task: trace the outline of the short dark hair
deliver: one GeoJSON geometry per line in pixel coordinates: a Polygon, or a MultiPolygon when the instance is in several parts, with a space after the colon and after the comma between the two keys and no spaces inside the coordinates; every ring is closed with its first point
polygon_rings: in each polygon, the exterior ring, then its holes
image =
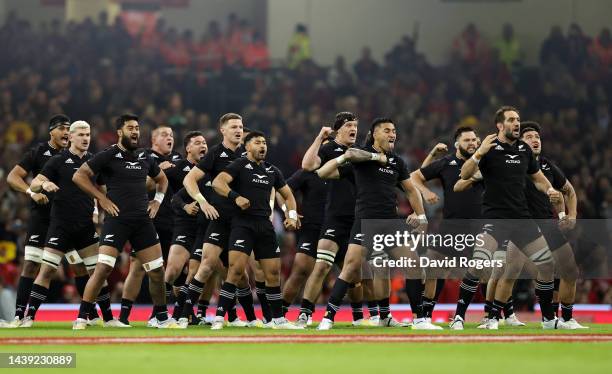
{"type": "Polygon", "coordinates": [[[200,136],[204,136],[204,134],[202,132],[198,131],[189,131],[184,137],[183,143],[184,145],[185,150],[192,138],[200,136]]]}
{"type": "Polygon", "coordinates": [[[460,127],[459,127],[455,130],[453,138],[453,141],[456,142],[461,135],[466,132],[476,132],[474,128],[467,126],[462,126],[460,127]]]}
{"type": "Polygon", "coordinates": [[[49,121],[49,131],[51,131],[57,127],[63,125],[65,125],[70,126],[70,122],[71,122],[69,117],[63,114],[56,114],[51,117],[49,121]]]}
{"type": "Polygon", "coordinates": [[[518,113],[520,112],[514,107],[510,106],[501,106],[495,113],[494,122],[495,126],[498,123],[503,123],[505,119],[505,113],[509,111],[514,111],[518,113]]]}
{"type": "Polygon", "coordinates": [[[219,120],[219,126],[223,126],[225,124],[230,120],[235,119],[242,120],[242,118],[239,114],[235,113],[227,113],[223,115],[222,115],[219,120]]]}
{"type": "Polygon", "coordinates": [[[115,122],[116,128],[118,130],[122,128],[125,124],[126,122],[131,121],[137,121],[139,120],[138,116],[134,114],[127,113],[118,117],[115,122]]]}
{"type": "Polygon", "coordinates": [[[265,140],[265,134],[259,131],[252,131],[245,137],[244,144],[246,144],[251,140],[254,138],[261,137],[263,137],[265,140]]]}
{"type": "Polygon", "coordinates": [[[534,131],[538,133],[539,135],[541,132],[541,127],[537,122],[533,121],[523,121],[525,122],[521,122],[521,127],[520,134],[521,138],[525,132],[534,131]]]}
{"type": "Polygon", "coordinates": [[[336,114],[335,119],[333,126],[333,129],[336,131],[342,127],[346,122],[355,121],[357,120],[357,116],[351,112],[340,112],[336,114]]]}
{"type": "Polygon", "coordinates": [[[373,120],[370,127],[366,140],[366,144],[370,144],[370,145],[374,143],[374,138],[373,136],[375,129],[384,123],[390,123],[394,125],[395,125],[394,121],[390,118],[386,117],[378,117],[373,120]]]}
{"type": "Polygon", "coordinates": [[[249,133],[253,131],[253,130],[245,126],[243,126],[243,133],[249,133]]]}

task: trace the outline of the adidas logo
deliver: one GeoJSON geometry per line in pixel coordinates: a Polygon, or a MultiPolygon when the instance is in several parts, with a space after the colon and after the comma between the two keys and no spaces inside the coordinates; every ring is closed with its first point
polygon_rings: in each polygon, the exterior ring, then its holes
{"type": "Polygon", "coordinates": [[[175,161],[181,158],[180,157],[179,155],[178,155],[173,155],[172,160],[175,161]]]}
{"type": "Polygon", "coordinates": [[[452,160],[449,164],[449,165],[456,166],[457,164],[456,160],[452,160]]]}
{"type": "Polygon", "coordinates": [[[497,144],[497,146],[493,149],[498,150],[503,150],[503,147],[501,145],[497,144]]]}
{"type": "Polygon", "coordinates": [[[458,304],[465,304],[465,301],[463,299],[459,299],[458,302],[458,304]]]}
{"type": "Polygon", "coordinates": [[[99,235],[96,231],[95,233],[94,231],[93,238],[99,238],[99,235]]]}
{"type": "Polygon", "coordinates": [[[211,181],[209,181],[204,185],[210,187],[212,186],[212,185],[211,181]]]}
{"type": "Polygon", "coordinates": [[[151,156],[154,158],[158,158],[160,157],[156,155],[158,154],[152,153],[151,152],[151,156]]]}
{"type": "Polygon", "coordinates": [[[223,151],[220,155],[219,157],[224,158],[230,157],[223,151]]]}
{"type": "Polygon", "coordinates": [[[217,311],[222,312],[224,312],[224,308],[221,306],[220,305],[217,309],[217,311]]]}
{"type": "Polygon", "coordinates": [[[276,253],[280,253],[280,249],[281,248],[277,247],[276,253]]]}
{"type": "Polygon", "coordinates": [[[47,156],[52,156],[51,152],[48,150],[42,155],[47,156]]]}
{"type": "Polygon", "coordinates": [[[188,166],[187,166],[181,170],[188,172],[192,169],[188,166]]]}
{"type": "Polygon", "coordinates": [[[339,152],[343,152],[344,151],[341,147],[337,147],[339,148],[334,149],[334,151],[339,152]]]}
{"type": "Polygon", "coordinates": [[[116,158],[122,159],[124,157],[120,154],[122,153],[118,153],[115,155],[115,159],[116,158]]]}
{"type": "Polygon", "coordinates": [[[67,164],[73,164],[74,162],[73,160],[69,158],[70,159],[68,159],[64,162],[67,164]]]}
{"type": "Polygon", "coordinates": [[[248,164],[244,167],[247,169],[251,169],[252,171],[253,167],[250,165],[252,164],[248,164]]]}

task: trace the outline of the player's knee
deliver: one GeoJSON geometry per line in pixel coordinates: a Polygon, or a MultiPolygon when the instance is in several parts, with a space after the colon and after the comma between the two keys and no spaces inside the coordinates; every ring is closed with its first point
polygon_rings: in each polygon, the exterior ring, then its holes
{"type": "Polygon", "coordinates": [[[269,269],[264,273],[266,285],[274,285],[279,283],[280,279],[280,269],[274,268],[273,269],[269,269]]]}
{"type": "MultiPolygon", "coordinates": [[[[40,268],[40,262],[26,261],[25,261],[23,266],[21,275],[27,277],[31,278],[35,278],[40,268]]],[[[41,261],[42,259],[42,253],[41,255],[41,261]]]]}
{"type": "Polygon", "coordinates": [[[227,272],[227,278],[230,282],[235,284],[239,283],[242,279],[244,274],[244,269],[240,267],[236,266],[230,266],[227,272]]]}
{"type": "Polygon", "coordinates": [[[164,276],[164,272],[163,267],[160,267],[147,271],[147,275],[152,283],[153,282],[159,283],[163,282],[164,276]]]}

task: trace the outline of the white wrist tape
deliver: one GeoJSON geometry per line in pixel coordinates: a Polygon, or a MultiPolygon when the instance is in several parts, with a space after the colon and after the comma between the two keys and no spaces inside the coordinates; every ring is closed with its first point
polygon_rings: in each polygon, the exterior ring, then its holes
{"type": "Polygon", "coordinates": [[[298,219],[298,215],[296,210],[289,210],[288,215],[290,219],[296,220],[298,219]]]}
{"type": "Polygon", "coordinates": [[[339,166],[340,165],[341,165],[345,163],[346,161],[346,157],[343,155],[340,156],[335,159],[339,166]]]}
{"type": "Polygon", "coordinates": [[[145,271],[147,272],[163,267],[164,263],[163,258],[161,257],[158,258],[149,262],[145,263],[142,265],[145,271]]]}
{"type": "Polygon", "coordinates": [[[381,157],[380,154],[376,153],[372,153],[371,156],[371,160],[376,161],[380,160],[381,157]]]}
{"type": "Polygon", "coordinates": [[[26,191],[27,194],[31,197],[33,197],[35,194],[29,187],[26,191]]]}
{"type": "Polygon", "coordinates": [[[418,219],[423,222],[427,222],[428,221],[426,215],[424,214],[420,214],[422,215],[418,215],[417,218],[418,219]]]}
{"type": "Polygon", "coordinates": [[[566,217],[566,213],[564,212],[560,212],[559,214],[558,212],[558,217],[560,220],[566,217]]]}
{"type": "Polygon", "coordinates": [[[205,197],[200,193],[198,193],[195,197],[195,199],[198,203],[203,205],[206,201],[205,197]]]}
{"type": "Polygon", "coordinates": [[[287,210],[286,204],[284,204],[281,206],[281,210],[284,212],[288,211],[287,210]]]}
{"type": "Polygon", "coordinates": [[[98,215],[99,213],[98,207],[96,206],[94,206],[93,213],[94,215],[98,215]]]}
{"type": "Polygon", "coordinates": [[[481,160],[477,158],[475,154],[470,158],[478,165],[480,161],[481,160]]]}
{"type": "Polygon", "coordinates": [[[156,192],[154,199],[156,201],[160,203],[161,204],[164,199],[165,195],[165,193],[161,192],[156,192]]]}

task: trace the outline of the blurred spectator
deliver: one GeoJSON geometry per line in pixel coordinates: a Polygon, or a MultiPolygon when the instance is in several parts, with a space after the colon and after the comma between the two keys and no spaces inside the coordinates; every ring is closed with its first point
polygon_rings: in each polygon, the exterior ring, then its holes
{"type": "Polygon", "coordinates": [[[371,83],[377,79],[379,74],[380,68],[378,64],[372,58],[371,53],[371,49],[368,47],[364,47],[360,58],[354,65],[353,69],[358,79],[365,83],[371,83]]]}
{"type": "Polygon", "coordinates": [[[612,40],[609,28],[603,28],[598,37],[594,39],[592,46],[592,52],[594,56],[596,61],[601,69],[605,71],[612,67],[612,40]]]}
{"type": "Polygon", "coordinates": [[[287,65],[290,69],[294,69],[299,66],[301,62],[306,60],[311,59],[312,55],[311,50],[311,45],[310,38],[308,34],[307,27],[302,24],[297,24],[295,30],[295,32],[290,41],[288,49],[287,61],[287,65]]]}
{"type": "Polygon", "coordinates": [[[496,42],[494,47],[498,52],[500,61],[510,70],[512,70],[520,64],[521,57],[521,46],[517,37],[515,36],[513,26],[507,23],[502,26],[502,37],[496,42]]]}
{"type": "Polygon", "coordinates": [[[254,32],[252,38],[252,42],[245,47],[243,51],[242,58],[243,64],[246,68],[264,70],[270,68],[270,57],[268,48],[265,42],[261,37],[260,32],[254,32]]]}
{"type": "Polygon", "coordinates": [[[582,69],[587,62],[588,58],[588,51],[590,43],[590,39],[584,35],[580,26],[576,24],[571,24],[568,33],[568,64],[572,72],[575,73],[582,69]]]}
{"type": "Polygon", "coordinates": [[[469,23],[460,35],[455,38],[452,49],[453,57],[467,64],[474,64],[487,55],[489,49],[487,43],[484,41],[476,27],[473,23],[469,23]]]}
{"type": "Polygon", "coordinates": [[[560,62],[567,61],[568,55],[568,43],[564,36],[562,32],[561,27],[557,26],[553,26],[549,35],[547,39],[545,39],[542,45],[540,52],[540,64],[546,64],[550,63],[553,59],[560,62]]]}

